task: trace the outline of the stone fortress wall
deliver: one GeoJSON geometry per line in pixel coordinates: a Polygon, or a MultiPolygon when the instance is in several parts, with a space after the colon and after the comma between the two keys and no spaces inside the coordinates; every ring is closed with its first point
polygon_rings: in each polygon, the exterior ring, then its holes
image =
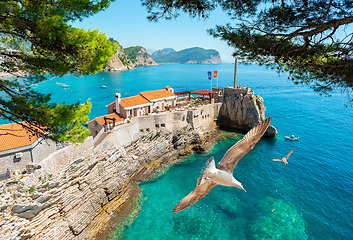
{"type": "Polygon", "coordinates": [[[137,183],[150,175],[156,170],[168,165],[195,151],[199,151],[215,138],[215,119],[220,126],[240,128],[240,126],[246,128],[263,120],[265,108],[263,104],[263,99],[259,96],[254,96],[252,90],[244,95],[242,93],[234,95],[227,88],[220,94],[227,97],[223,103],[214,103],[180,111],[168,112],[133,118],[130,123],[120,125],[107,132],[101,131],[101,136],[94,138],[88,137],[83,144],[73,144],[58,151],[39,163],[43,167],[19,179],[0,183],[0,188],[4,189],[0,194],[0,213],[3,217],[0,221],[0,235],[7,239],[42,239],[46,240],[55,239],[98,239],[97,234],[114,219],[129,202],[133,203],[138,195],[137,183]],[[164,129],[166,131],[155,131],[164,129]]]}
{"type": "Polygon", "coordinates": [[[112,147],[124,147],[128,146],[132,143],[137,141],[143,137],[158,131],[175,131],[189,127],[197,131],[201,132],[210,130],[214,130],[219,111],[222,103],[215,103],[206,105],[193,109],[176,112],[166,112],[133,118],[130,123],[119,125],[107,132],[101,131],[93,138],[91,136],[87,138],[85,142],[81,144],[72,144],[56,152],[51,154],[39,163],[49,174],[57,174],[66,166],[78,158],[86,158],[93,154],[100,153],[112,147]]]}
{"type": "MultiPolygon", "coordinates": [[[[181,111],[164,112],[160,113],[141,116],[132,118],[130,123],[121,124],[106,132],[102,130],[93,138],[89,137],[84,143],[77,146],[73,144],[50,155],[40,163],[50,170],[49,172],[55,174],[64,166],[75,160],[77,155],[72,152],[80,153],[82,157],[87,157],[91,154],[100,153],[112,147],[125,147],[133,143],[155,131],[175,131],[190,127],[194,130],[201,132],[214,130],[216,122],[221,127],[240,130],[244,128],[248,130],[264,119],[266,109],[263,104],[263,99],[259,96],[254,97],[254,92],[249,88],[243,89],[227,87],[225,88],[214,88],[211,90],[220,92],[215,97],[215,103],[204,105],[181,111]],[[51,164],[54,162],[59,162],[56,164],[51,164]]],[[[274,128],[273,132],[276,132],[274,128]]]]}
{"type": "MultiPolygon", "coordinates": [[[[256,125],[261,121],[265,119],[265,108],[262,97],[254,95],[254,91],[249,88],[237,88],[228,87],[224,88],[215,88],[211,89],[218,92],[215,97],[215,103],[204,105],[181,111],[166,112],[133,118],[130,123],[118,126],[107,132],[101,131],[94,139],[95,152],[101,152],[112,146],[124,147],[138,140],[143,136],[147,135],[151,132],[162,130],[167,131],[176,131],[187,127],[188,125],[191,129],[202,132],[215,129],[215,122],[220,127],[231,129],[235,129],[247,131],[256,125]]],[[[265,135],[268,137],[275,137],[278,131],[271,125],[265,135]]]]}
{"type": "Polygon", "coordinates": [[[167,131],[176,131],[190,126],[193,130],[202,131],[213,130],[215,127],[215,120],[217,120],[220,107],[222,103],[216,103],[201,106],[196,108],[182,111],[166,112],[133,118],[130,123],[118,126],[107,132],[102,131],[94,138],[95,146],[95,151],[100,152],[105,150],[112,146],[124,147],[136,141],[140,138],[152,132],[160,130],[167,131]]]}
{"type": "MultiPolygon", "coordinates": [[[[264,119],[266,109],[263,104],[263,99],[259,96],[254,96],[254,92],[249,88],[243,89],[228,87],[224,88],[214,88],[211,90],[219,92],[216,95],[213,103],[179,111],[166,112],[155,114],[151,114],[138,117],[132,118],[130,123],[121,124],[110,130],[105,132],[102,129],[94,138],[90,137],[82,144],[77,145],[72,144],[56,152],[55,142],[50,141],[50,152],[44,151],[42,145],[48,145],[49,140],[45,140],[37,147],[31,151],[24,149],[23,154],[23,160],[16,162],[13,154],[9,153],[5,160],[1,162],[0,170],[6,171],[7,168],[16,169],[26,168],[26,164],[33,162],[32,158],[41,160],[40,164],[49,168],[51,173],[56,173],[65,166],[76,159],[78,155],[86,157],[97,152],[101,152],[113,146],[124,147],[129,145],[144,136],[155,131],[176,131],[188,127],[201,132],[215,129],[215,121],[221,127],[243,130],[248,130],[264,119]]],[[[271,132],[276,132],[273,128],[271,132]]]]}

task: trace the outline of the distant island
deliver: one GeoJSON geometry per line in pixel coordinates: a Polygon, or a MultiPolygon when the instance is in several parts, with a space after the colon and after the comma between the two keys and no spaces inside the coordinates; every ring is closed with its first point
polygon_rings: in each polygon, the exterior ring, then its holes
{"type": "Polygon", "coordinates": [[[219,52],[213,49],[208,49],[208,50],[198,47],[194,47],[178,51],[176,51],[172,48],[167,48],[154,52],[151,56],[154,61],[158,63],[176,63],[197,64],[218,64],[223,63],[219,52]]]}
{"type": "Polygon", "coordinates": [[[109,40],[118,44],[119,46],[118,50],[117,51],[113,56],[111,60],[103,67],[103,71],[120,71],[133,69],[137,66],[144,66],[157,65],[157,64],[151,57],[148,53],[146,49],[141,46],[134,46],[126,48],[122,48],[124,47],[119,44],[119,42],[111,38],[109,40]]]}
{"type": "Polygon", "coordinates": [[[206,50],[200,47],[196,47],[185,49],[180,51],[176,51],[172,48],[166,48],[161,50],[155,51],[151,56],[146,49],[141,46],[135,46],[124,48],[119,43],[119,42],[111,38],[109,40],[118,44],[119,48],[113,56],[103,68],[103,71],[121,71],[133,69],[138,66],[144,66],[159,65],[156,63],[172,63],[195,64],[219,64],[223,62],[218,51],[211,49],[206,50]]]}

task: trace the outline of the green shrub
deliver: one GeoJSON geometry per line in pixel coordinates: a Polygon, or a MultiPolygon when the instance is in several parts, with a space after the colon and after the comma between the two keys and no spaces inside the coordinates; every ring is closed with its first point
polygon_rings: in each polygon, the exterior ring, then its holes
{"type": "Polygon", "coordinates": [[[35,190],[35,186],[33,185],[28,191],[29,193],[33,193],[35,190]]]}

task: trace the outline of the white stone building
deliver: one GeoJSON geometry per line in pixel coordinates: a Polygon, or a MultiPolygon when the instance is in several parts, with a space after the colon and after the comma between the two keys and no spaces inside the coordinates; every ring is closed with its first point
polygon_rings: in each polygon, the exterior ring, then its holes
{"type": "Polygon", "coordinates": [[[108,114],[115,112],[124,118],[129,118],[142,116],[154,112],[159,112],[175,106],[177,97],[174,93],[174,91],[171,87],[167,86],[161,90],[157,90],[142,92],[137,95],[130,97],[125,98],[121,98],[119,93],[117,93],[115,101],[107,105],[108,114]]]}

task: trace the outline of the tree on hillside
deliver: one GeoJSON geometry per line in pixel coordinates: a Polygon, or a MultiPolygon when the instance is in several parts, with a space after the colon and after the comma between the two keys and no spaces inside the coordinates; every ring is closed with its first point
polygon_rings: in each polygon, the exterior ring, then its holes
{"type": "MultiPolygon", "coordinates": [[[[130,47],[124,49],[125,54],[129,57],[132,63],[135,63],[136,61],[137,56],[140,51],[142,48],[142,46],[134,46],[130,47]]],[[[145,53],[144,57],[146,57],[147,54],[145,53]]]]}
{"type": "Polygon", "coordinates": [[[30,85],[55,76],[62,76],[69,73],[77,76],[91,74],[101,70],[103,65],[107,63],[117,49],[117,44],[107,40],[106,36],[95,30],[86,31],[71,27],[70,22],[87,17],[106,9],[113,0],[98,0],[94,1],[84,0],[80,1],[62,0],[38,0],[34,1],[20,0],[16,1],[10,0],[0,1],[0,75],[5,76],[12,75],[16,77],[10,79],[0,78],[0,117],[13,122],[28,122],[23,126],[34,134],[42,135],[47,132],[46,137],[64,141],[83,141],[89,134],[88,130],[82,126],[89,120],[87,116],[92,105],[88,102],[84,104],[58,104],[50,102],[50,95],[40,94],[30,89],[30,85]],[[22,74],[29,74],[28,77],[22,74]]]}
{"type": "Polygon", "coordinates": [[[193,1],[183,0],[142,0],[142,4],[146,7],[150,14],[149,19],[156,21],[161,18],[171,19],[177,16],[179,11],[183,11],[194,17],[207,18],[212,11],[219,7],[229,15],[233,22],[208,30],[210,34],[225,41],[235,49],[234,55],[246,62],[256,62],[270,66],[274,66],[280,71],[288,71],[292,80],[296,83],[305,83],[309,85],[315,90],[321,93],[327,93],[336,88],[351,92],[353,88],[353,36],[351,23],[353,22],[353,0],[283,0],[279,1],[269,0],[197,0],[193,1]]]}

